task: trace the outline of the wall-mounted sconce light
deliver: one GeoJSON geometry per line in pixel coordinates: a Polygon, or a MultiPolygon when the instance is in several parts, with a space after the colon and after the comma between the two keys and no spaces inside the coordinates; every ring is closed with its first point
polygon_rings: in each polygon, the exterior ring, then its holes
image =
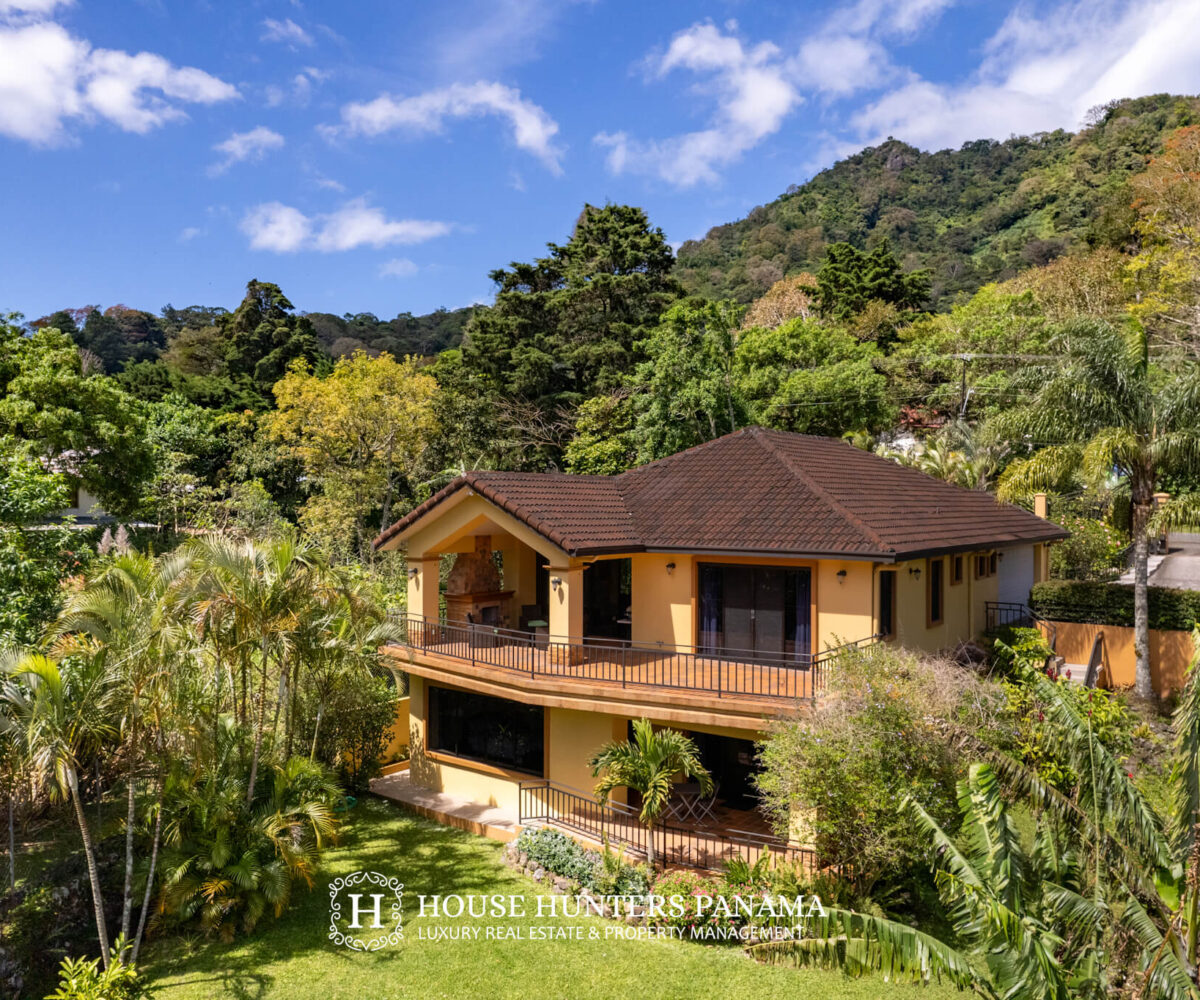
{"type": "Polygon", "coordinates": [[[417,577],[419,570],[415,567],[410,567],[407,572],[410,579],[417,577]]]}
{"type": "Polygon", "coordinates": [[[921,575],[921,571],[919,567],[910,567],[908,573],[918,579],[921,575]]]}
{"type": "Polygon", "coordinates": [[[847,576],[847,571],[844,569],[840,569],[836,574],[839,584],[844,583],[847,576]]]}
{"type": "Polygon", "coordinates": [[[1003,560],[1005,556],[1005,552],[1001,551],[997,553],[998,557],[999,560],[1003,560]]]}
{"type": "Polygon", "coordinates": [[[551,577],[550,582],[551,586],[554,591],[557,592],[561,586],[563,580],[559,577],[551,577]]]}
{"type": "Polygon", "coordinates": [[[665,567],[668,575],[672,575],[677,565],[672,561],[667,563],[665,567]]]}

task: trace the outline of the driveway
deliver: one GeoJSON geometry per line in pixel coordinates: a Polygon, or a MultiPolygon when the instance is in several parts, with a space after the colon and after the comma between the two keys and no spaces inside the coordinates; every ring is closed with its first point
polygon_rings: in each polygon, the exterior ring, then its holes
{"type": "MultiPolygon", "coordinates": [[[[1151,556],[1150,561],[1149,585],[1156,586],[1200,591],[1200,534],[1180,533],[1170,534],[1168,553],[1162,556],[1151,556]]],[[[1122,583],[1133,583],[1133,574],[1131,570],[1121,577],[1122,583]]]]}

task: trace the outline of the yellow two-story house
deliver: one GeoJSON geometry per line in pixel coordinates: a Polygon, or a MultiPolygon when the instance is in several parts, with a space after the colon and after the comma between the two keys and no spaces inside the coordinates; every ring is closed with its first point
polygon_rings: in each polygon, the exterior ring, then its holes
{"type": "Polygon", "coordinates": [[[690,733],[719,788],[709,800],[682,786],[663,845],[667,859],[704,864],[745,844],[777,846],[756,810],[754,742],[779,718],[818,698],[839,648],[882,640],[928,651],[950,649],[984,631],[990,607],[1024,604],[1032,584],[1046,576],[1047,545],[1067,532],[1041,518],[831,439],[749,428],[615,477],[474,471],[458,478],[379,536],[378,549],[407,549],[409,581],[405,644],[387,648],[395,666],[410,674],[411,784],[523,821],[552,820],[583,834],[624,839],[636,850],[638,833],[621,827],[622,803],[607,814],[592,803],[588,757],[606,741],[626,738],[631,720],[643,717],[690,733]]]}

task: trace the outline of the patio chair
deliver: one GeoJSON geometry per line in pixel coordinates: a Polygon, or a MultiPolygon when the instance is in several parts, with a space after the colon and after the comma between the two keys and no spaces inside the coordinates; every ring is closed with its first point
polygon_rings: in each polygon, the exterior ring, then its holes
{"type": "Polygon", "coordinates": [[[698,825],[702,825],[707,821],[715,819],[714,812],[720,787],[720,782],[714,782],[711,795],[707,798],[696,797],[692,804],[691,813],[692,820],[698,825]]]}
{"type": "Polygon", "coordinates": [[[693,814],[700,797],[700,785],[695,782],[684,782],[674,786],[671,798],[668,803],[667,809],[671,817],[681,822],[687,821],[693,818],[693,814]]]}

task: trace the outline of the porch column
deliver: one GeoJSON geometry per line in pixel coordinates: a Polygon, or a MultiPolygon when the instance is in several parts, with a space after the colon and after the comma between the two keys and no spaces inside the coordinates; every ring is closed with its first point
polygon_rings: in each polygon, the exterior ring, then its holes
{"type": "MultiPolygon", "coordinates": [[[[569,640],[579,643],[583,635],[583,606],[584,586],[583,577],[584,569],[582,565],[564,567],[550,565],[549,570],[551,587],[549,597],[549,631],[552,643],[564,643],[569,640]]],[[[569,662],[574,662],[582,656],[582,649],[563,646],[560,653],[569,662]]]]}
{"type": "Polygon", "coordinates": [[[507,627],[518,628],[522,605],[531,605],[537,603],[536,586],[536,567],[538,559],[542,558],[535,550],[513,538],[500,548],[503,562],[503,589],[514,592],[511,601],[511,621],[507,627]]]}
{"type": "MultiPolygon", "coordinates": [[[[435,623],[439,616],[439,589],[440,557],[436,554],[419,556],[410,556],[408,562],[408,614],[422,616],[426,622],[435,623]]],[[[412,638],[420,644],[424,642],[422,629],[417,625],[410,629],[412,638]]]]}

